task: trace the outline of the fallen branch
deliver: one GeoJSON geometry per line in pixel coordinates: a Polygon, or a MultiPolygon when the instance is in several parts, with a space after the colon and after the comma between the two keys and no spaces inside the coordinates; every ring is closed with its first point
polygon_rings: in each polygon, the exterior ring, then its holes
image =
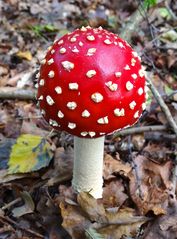
{"type": "Polygon", "coordinates": [[[26,232],[27,233],[32,235],[34,239],[35,238],[44,238],[44,236],[30,229],[24,227],[20,225],[10,218],[8,216],[0,215],[0,219],[1,219],[14,227],[26,232]]]}
{"type": "Polygon", "coordinates": [[[21,100],[35,100],[35,96],[36,92],[35,90],[23,89],[21,89],[13,87],[1,87],[0,90],[0,99],[1,99],[5,100],[3,99],[16,100],[14,99],[21,100]]]}
{"type": "Polygon", "coordinates": [[[149,126],[135,127],[134,127],[126,129],[120,131],[115,133],[114,135],[114,139],[120,136],[125,136],[135,134],[147,132],[154,131],[162,131],[167,129],[167,126],[163,125],[157,125],[153,126],[149,126]]]}
{"type": "Polygon", "coordinates": [[[133,34],[138,27],[141,21],[143,20],[144,16],[141,14],[140,9],[137,9],[129,18],[128,22],[124,25],[119,35],[120,37],[124,39],[128,42],[132,41],[131,40],[131,38],[133,34]]]}
{"type": "Polygon", "coordinates": [[[161,108],[161,109],[165,115],[168,122],[174,132],[175,132],[175,133],[177,137],[177,125],[173,118],[169,109],[165,103],[163,99],[153,84],[151,80],[147,77],[146,76],[146,80],[148,84],[148,86],[150,89],[156,100],[159,104],[161,108]]]}

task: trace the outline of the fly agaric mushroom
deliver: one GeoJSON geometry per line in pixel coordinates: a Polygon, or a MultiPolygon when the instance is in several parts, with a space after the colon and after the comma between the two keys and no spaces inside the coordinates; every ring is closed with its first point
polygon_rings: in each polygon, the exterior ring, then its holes
{"type": "Polygon", "coordinates": [[[100,27],[95,29],[88,27],[83,27],[65,35],[54,43],[50,48],[41,63],[40,74],[38,83],[39,87],[37,96],[42,114],[47,121],[54,129],[66,131],[74,136],[74,164],[72,185],[77,192],[86,191],[96,198],[102,198],[102,187],[103,181],[102,177],[104,144],[104,137],[105,135],[128,126],[135,124],[145,108],[145,83],[144,72],[137,54],[130,46],[127,42],[123,40],[116,35],[100,27]]]}

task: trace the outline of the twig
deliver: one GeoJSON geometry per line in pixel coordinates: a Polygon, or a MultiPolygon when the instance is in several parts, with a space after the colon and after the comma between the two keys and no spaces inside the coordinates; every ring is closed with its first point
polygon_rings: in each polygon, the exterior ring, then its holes
{"type": "Polygon", "coordinates": [[[21,229],[21,230],[25,231],[30,234],[38,238],[42,238],[43,239],[44,237],[44,236],[30,229],[26,228],[23,227],[11,219],[7,216],[0,215],[0,220],[1,218],[4,222],[5,221],[11,225],[12,224],[17,228],[21,229]]]}
{"type": "Polygon", "coordinates": [[[137,166],[134,160],[132,153],[132,148],[130,146],[131,136],[129,135],[128,139],[128,143],[129,157],[129,161],[132,166],[132,170],[133,169],[135,173],[135,177],[137,186],[137,190],[139,198],[142,200],[143,200],[143,195],[141,187],[141,182],[140,177],[137,166]]]}
{"type": "Polygon", "coordinates": [[[177,19],[177,17],[173,11],[170,7],[169,2],[169,0],[168,0],[164,2],[167,9],[171,16],[174,21],[176,21],[177,19]]]}
{"type": "Polygon", "coordinates": [[[22,100],[35,100],[35,92],[36,94],[35,90],[19,89],[20,88],[10,87],[1,87],[0,90],[0,99],[4,99],[15,100],[15,99],[22,100]]]}
{"type": "Polygon", "coordinates": [[[114,136],[114,138],[112,139],[114,139],[120,136],[124,136],[134,134],[147,132],[154,131],[159,131],[166,130],[167,128],[167,126],[163,125],[153,125],[155,126],[150,126],[134,127],[126,129],[120,131],[115,133],[114,136]]]}
{"type": "Polygon", "coordinates": [[[163,99],[153,84],[151,80],[147,77],[146,76],[146,80],[148,84],[148,86],[153,94],[155,98],[159,104],[161,108],[164,113],[169,124],[175,133],[177,137],[177,125],[173,118],[169,109],[165,103],[163,99]]]}
{"type": "Polygon", "coordinates": [[[22,199],[20,198],[18,198],[14,200],[2,207],[1,210],[3,210],[3,211],[18,203],[21,202],[22,199]]]}
{"type": "Polygon", "coordinates": [[[139,24],[143,19],[143,15],[141,14],[140,13],[139,9],[135,11],[130,17],[128,21],[124,27],[122,29],[119,35],[120,35],[120,37],[124,39],[128,42],[131,40],[132,35],[137,28],[139,24]]]}
{"type": "MultiPolygon", "coordinates": [[[[171,176],[173,176],[172,180],[173,184],[173,192],[172,190],[173,195],[176,195],[176,191],[177,181],[177,153],[176,153],[174,162],[173,175],[171,176]]],[[[175,144],[175,151],[177,151],[177,144],[175,144]]]]}

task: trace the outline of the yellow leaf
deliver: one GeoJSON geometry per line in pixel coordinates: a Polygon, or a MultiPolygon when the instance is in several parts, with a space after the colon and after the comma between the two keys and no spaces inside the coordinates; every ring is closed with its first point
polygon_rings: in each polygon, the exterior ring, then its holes
{"type": "Polygon", "coordinates": [[[9,174],[18,173],[25,173],[38,170],[43,167],[49,166],[48,165],[53,156],[52,152],[50,150],[50,146],[49,144],[45,139],[40,136],[33,135],[29,134],[23,134],[18,138],[16,143],[13,145],[8,164],[9,168],[8,167],[8,172],[9,174]]]}
{"type": "Polygon", "coordinates": [[[20,51],[15,55],[18,56],[20,58],[30,61],[32,60],[32,56],[30,51],[20,51]]]}

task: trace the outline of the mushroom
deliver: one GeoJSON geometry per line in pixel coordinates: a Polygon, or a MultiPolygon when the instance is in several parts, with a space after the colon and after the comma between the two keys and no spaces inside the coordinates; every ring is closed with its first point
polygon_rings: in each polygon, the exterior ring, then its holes
{"type": "Polygon", "coordinates": [[[94,198],[101,198],[103,182],[102,176],[103,166],[104,139],[105,135],[132,125],[136,123],[145,107],[145,84],[144,71],[141,65],[139,57],[127,42],[110,32],[101,28],[83,27],[65,35],[54,43],[50,48],[41,63],[39,79],[39,86],[37,95],[42,115],[53,128],[66,131],[74,136],[74,164],[72,186],[77,192],[84,191],[89,192],[94,198]]]}

